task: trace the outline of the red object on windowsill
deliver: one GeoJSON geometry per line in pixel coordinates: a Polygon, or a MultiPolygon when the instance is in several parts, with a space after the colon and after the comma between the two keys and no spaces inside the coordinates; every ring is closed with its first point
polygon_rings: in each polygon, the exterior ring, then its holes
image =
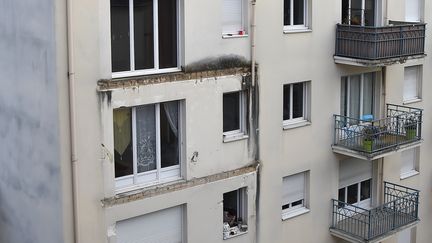
{"type": "Polygon", "coordinates": [[[237,33],[240,35],[244,35],[246,33],[244,32],[246,31],[242,30],[237,33]]]}

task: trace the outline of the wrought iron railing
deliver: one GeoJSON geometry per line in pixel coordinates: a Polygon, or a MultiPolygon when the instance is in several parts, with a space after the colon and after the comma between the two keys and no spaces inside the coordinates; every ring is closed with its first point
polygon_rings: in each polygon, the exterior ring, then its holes
{"type": "Polygon", "coordinates": [[[338,146],[359,152],[371,157],[378,154],[397,149],[401,145],[412,143],[421,140],[422,136],[422,119],[423,111],[420,109],[399,105],[387,104],[386,117],[378,120],[367,120],[338,115],[334,115],[334,139],[333,146],[338,146]]]}
{"type": "Polygon", "coordinates": [[[400,58],[417,55],[423,55],[425,47],[425,34],[426,24],[420,23],[410,23],[393,21],[389,26],[379,27],[338,24],[336,30],[336,45],[335,56],[347,57],[356,59],[377,60],[396,58],[400,58]]]}
{"type": "Polygon", "coordinates": [[[331,229],[336,230],[342,233],[358,239],[368,241],[386,234],[397,229],[419,220],[418,215],[419,194],[418,190],[413,189],[387,182],[384,182],[384,204],[374,208],[368,209],[348,204],[344,202],[332,199],[333,206],[332,223],[331,229]]]}

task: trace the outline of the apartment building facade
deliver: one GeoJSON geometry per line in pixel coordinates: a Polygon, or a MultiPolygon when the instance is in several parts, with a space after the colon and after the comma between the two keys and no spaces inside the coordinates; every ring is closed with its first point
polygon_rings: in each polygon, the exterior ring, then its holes
{"type": "Polygon", "coordinates": [[[8,81],[2,90],[0,110],[12,116],[1,116],[3,140],[8,140],[2,154],[15,154],[11,159],[2,156],[3,173],[1,186],[0,237],[1,242],[265,242],[372,242],[399,243],[428,242],[432,211],[430,181],[429,124],[431,109],[428,105],[429,49],[425,23],[430,23],[429,2],[418,0],[353,0],[331,1],[296,0],[264,1],[234,0],[136,0],[60,1],[44,0],[41,5],[4,1],[2,28],[7,33],[0,46],[7,55],[0,63],[8,81]],[[22,167],[32,168],[24,179],[19,179],[22,167]],[[23,64],[28,67],[20,72],[16,67],[23,64]],[[26,16],[34,20],[27,25],[26,16]],[[36,158],[42,161],[35,168],[36,158]]]}

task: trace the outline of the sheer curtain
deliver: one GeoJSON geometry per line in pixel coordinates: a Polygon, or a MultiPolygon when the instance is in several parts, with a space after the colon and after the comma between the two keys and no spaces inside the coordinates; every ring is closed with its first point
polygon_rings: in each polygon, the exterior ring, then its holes
{"type": "Polygon", "coordinates": [[[163,103],[163,107],[167,118],[171,129],[177,138],[178,136],[178,102],[176,101],[172,101],[174,102],[169,102],[163,103]]]}
{"type": "Polygon", "coordinates": [[[155,105],[145,105],[136,108],[136,137],[137,161],[138,173],[157,169],[156,168],[156,135],[155,112],[155,105]]]}
{"type": "Polygon", "coordinates": [[[363,115],[369,115],[369,114],[373,115],[374,99],[374,86],[373,73],[366,73],[365,75],[364,73],[363,86],[363,115]]]}

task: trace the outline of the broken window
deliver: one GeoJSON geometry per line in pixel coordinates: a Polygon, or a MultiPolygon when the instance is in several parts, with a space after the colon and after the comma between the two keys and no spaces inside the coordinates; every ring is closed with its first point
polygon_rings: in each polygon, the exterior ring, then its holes
{"type": "Polygon", "coordinates": [[[136,107],[115,109],[113,114],[114,120],[114,141],[115,163],[115,174],[117,187],[121,187],[133,184],[141,184],[151,182],[160,182],[177,178],[180,176],[180,155],[179,157],[181,135],[180,130],[180,101],[171,101],[162,103],[138,106],[136,107]]]}
{"type": "Polygon", "coordinates": [[[248,227],[247,226],[247,197],[246,188],[242,188],[237,190],[229,192],[223,194],[223,235],[224,239],[226,239],[241,233],[247,232],[248,227]]]}
{"type": "Polygon", "coordinates": [[[158,70],[167,71],[171,68],[177,69],[178,67],[178,9],[179,5],[177,0],[111,0],[111,43],[112,65],[112,72],[118,74],[117,76],[138,75],[157,72],[158,70]]]}

